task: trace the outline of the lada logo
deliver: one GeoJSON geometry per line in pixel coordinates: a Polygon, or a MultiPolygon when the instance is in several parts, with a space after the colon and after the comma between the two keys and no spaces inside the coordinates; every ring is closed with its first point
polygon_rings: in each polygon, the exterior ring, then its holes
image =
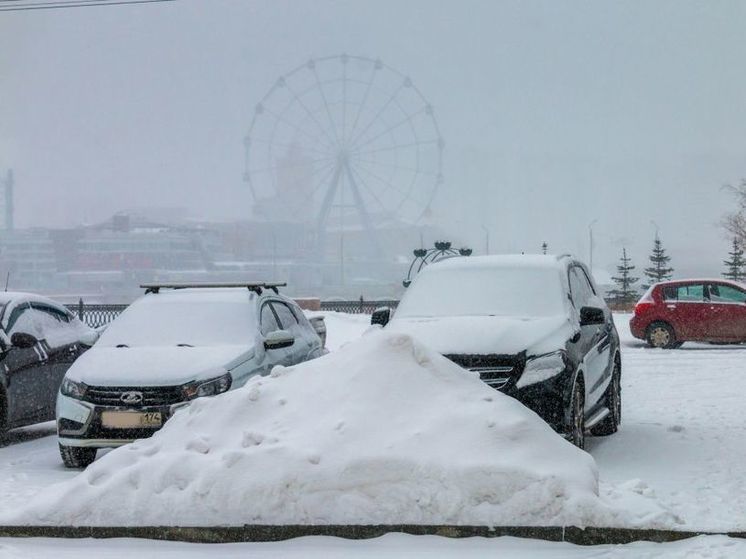
{"type": "Polygon", "coordinates": [[[120,400],[125,404],[132,405],[141,403],[143,400],[143,393],[138,391],[128,391],[130,392],[125,392],[121,395],[120,400]]]}

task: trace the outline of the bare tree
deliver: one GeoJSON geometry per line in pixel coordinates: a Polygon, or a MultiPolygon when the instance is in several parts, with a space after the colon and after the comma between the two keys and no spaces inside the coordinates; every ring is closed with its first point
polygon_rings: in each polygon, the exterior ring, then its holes
{"type": "Polygon", "coordinates": [[[725,187],[733,196],[736,202],[734,211],[725,214],[722,220],[722,226],[737,242],[741,246],[746,246],[746,179],[742,179],[739,185],[735,186],[729,185],[725,187]]]}

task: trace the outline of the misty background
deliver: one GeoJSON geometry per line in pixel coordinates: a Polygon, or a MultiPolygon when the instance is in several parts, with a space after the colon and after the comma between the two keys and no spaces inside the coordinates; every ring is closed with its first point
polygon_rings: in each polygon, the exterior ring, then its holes
{"type": "Polygon", "coordinates": [[[160,4],[0,13],[0,171],[15,170],[15,227],[68,227],[99,222],[126,208],[181,207],[196,218],[216,220],[250,219],[253,202],[242,176],[244,165],[243,141],[255,107],[277,78],[310,58],[344,53],[378,58],[410,77],[434,107],[444,142],[443,181],[429,219],[457,243],[492,252],[538,252],[545,240],[551,252],[572,252],[588,260],[590,223],[595,241],[594,267],[613,271],[624,245],[641,273],[657,228],[678,275],[719,275],[730,243],[717,223],[733,202],[722,186],[746,177],[746,76],[744,72],[746,4],[739,2],[580,2],[313,1],[182,0],[160,4]]]}

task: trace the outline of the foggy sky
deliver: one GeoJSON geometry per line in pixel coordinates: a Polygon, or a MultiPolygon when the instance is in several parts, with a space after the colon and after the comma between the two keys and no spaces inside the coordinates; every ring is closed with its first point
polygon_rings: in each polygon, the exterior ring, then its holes
{"type": "Polygon", "coordinates": [[[0,13],[0,173],[11,167],[16,171],[16,226],[67,226],[104,220],[119,209],[147,206],[185,206],[194,216],[224,219],[250,216],[251,199],[243,181],[243,142],[255,105],[278,77],[315,55],[359,54],[377,58],[409,75],[433,105],[446,145],[444,164],[445,182],[437,198],[433,219],[455,238],[483,252],[489,231],[491,252],[538,251],[543,240],[556,252],[571,251],[587,259],[589,224],[595,220],[596,267],[613,268],[623,244],[641,269],[657,227],[679,273],[718,275],[729,244],[716,224],[732,202],[720,187],[746,176],[746,34],[746,5],[742,2],[610,2],[302,1],[184,0],[163,4],[7,13],[0,13]]]}

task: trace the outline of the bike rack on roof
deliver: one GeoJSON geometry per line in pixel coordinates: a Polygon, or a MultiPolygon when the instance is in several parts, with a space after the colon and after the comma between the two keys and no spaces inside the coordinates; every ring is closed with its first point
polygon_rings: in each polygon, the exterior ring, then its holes
{"type": "Polygon", "coordinates": [[[251,291],[261,295],[263,289],[269,289],[279,294],[278,288],[287,286],[287,282],[234,282],[232,283],[153,283],[141,284],[140,288],[145,290],[145,294],[155,294],[159,293],[161,289],[175,289],[173,290],[192,288],[246,288],[251,291]]]}

